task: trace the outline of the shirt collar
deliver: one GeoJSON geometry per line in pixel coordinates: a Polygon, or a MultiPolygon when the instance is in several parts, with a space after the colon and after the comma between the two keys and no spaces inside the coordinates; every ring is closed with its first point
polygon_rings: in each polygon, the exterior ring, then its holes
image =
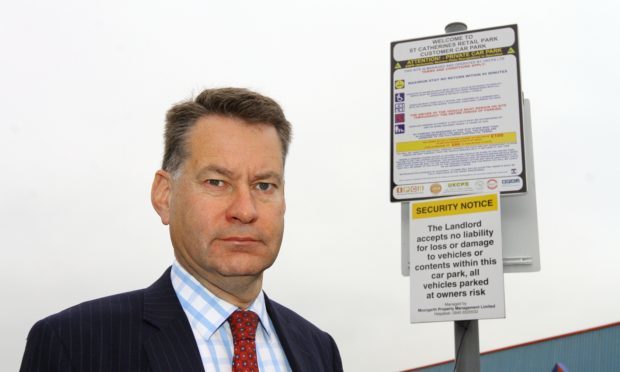
{"type": "MultiPolygon", "coordinates": [[[[182,306],[194,331],[200,334],[203,339],[207,340],[226,322],[228,318],[238,307],[216,296],[203,286],[175,260],[172,265],[171,276],[173,287],[182,306]]],[[[247,310],[255,312],[259,317],[260,325],[264,332],[267,340],[271,341],[272,336],[275,332],[267,312],[266,307],[264,294],[261,290],[256,298],[247,310]]]]}

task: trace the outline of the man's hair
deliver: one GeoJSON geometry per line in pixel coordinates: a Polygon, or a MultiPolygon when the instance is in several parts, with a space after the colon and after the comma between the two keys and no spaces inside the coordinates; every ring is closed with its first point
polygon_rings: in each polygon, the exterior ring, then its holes
{"type": "Polygon", "coordinates": [[[161,169],[173,174],[177,172],[189,154],[187,143],[187,135],[200,118],[210,115],[218,115],[241,119],[250,124],[263,123],[271,125],[275,128],[278,134],[282,149],[282,159],[284,164],[291,137],[291,127],[278,103],[270,98],[243,88],[219,88],[215,89],[206,89],[195,98],[174,105],[166,114],[165,138],[165,150],[161,169]]]}

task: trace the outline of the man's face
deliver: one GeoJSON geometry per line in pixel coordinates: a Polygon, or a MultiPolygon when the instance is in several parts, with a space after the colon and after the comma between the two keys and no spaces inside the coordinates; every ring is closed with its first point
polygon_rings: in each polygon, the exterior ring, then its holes
{"type": "Polygon", "coordinates": [[[285,209],[283,163],[280,140],[274,127],[266,124],[248,124],[240,119],[211,115],[198,120],[190,132],[186,143],[190,154],[181,167],[180,174],[175,178],[170,178],[168,221],[162,216],[163,223],[169,223],[171,237],[177,259],[193,274],[212,283],[229,276],[258,276],[275,261],[282,241],[285,209]]]}

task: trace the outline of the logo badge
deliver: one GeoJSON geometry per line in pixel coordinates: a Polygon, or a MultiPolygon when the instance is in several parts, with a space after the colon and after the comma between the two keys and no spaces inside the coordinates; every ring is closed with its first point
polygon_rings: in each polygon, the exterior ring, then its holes
{"type": "Polygon", "coordinates": [[[497,188],[498,187],[498,183],[496,179],[489,179],[487,182],[487,188],[491,190],[493,190],[497,188]]]}
{"type": "Polygon", "coordinates": [[[423,185],[413,185],[411,186],[400,186],[396,187],[395,191],[399,194],[408,193],[421,193],[425,190],[423,185]]]}
{"type": "Polygon", "coordinates": [[[403,80],[396,80],[394,83],[395,89],[403,89],[405,86],[405,81],[403,80]]]}

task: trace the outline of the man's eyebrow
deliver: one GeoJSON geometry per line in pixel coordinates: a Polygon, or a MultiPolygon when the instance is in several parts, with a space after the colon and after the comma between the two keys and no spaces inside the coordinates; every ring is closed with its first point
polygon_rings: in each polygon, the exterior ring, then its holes
{"type": "Polygon", "coordinates": [[[222,175],[226,177],[231,178],[233,177],[233,172],[230,170],[221,166],[215,165],[208,165],[204,167],[198,172],[198,177],[201,178],[205,177],[208,173],[214,173],[222,175]]]}
{"type": "MultiPolygon", "coordinates": [[[[212,164],[204,167],[198,172],[198,178],[201,179],[213,173],[229,178],[234,178],[234,172],[231,170],[221,166],[212,164]]],[[[282,175],[278,172],[274,171],[267,171],[256,174],[252,177],[254,181],[273,179],[279,183],[283,183],[283,179],[282,175]]]]}
{"type": "Polygon", "coordinates": [[[277,183],[282,183],[283,179],[282,175],[278,172],[272,171],[265,171],[267,172],[260,173],[255,175],[253,179],[261,181],[259,180],[275,179],[277,183]]]}

